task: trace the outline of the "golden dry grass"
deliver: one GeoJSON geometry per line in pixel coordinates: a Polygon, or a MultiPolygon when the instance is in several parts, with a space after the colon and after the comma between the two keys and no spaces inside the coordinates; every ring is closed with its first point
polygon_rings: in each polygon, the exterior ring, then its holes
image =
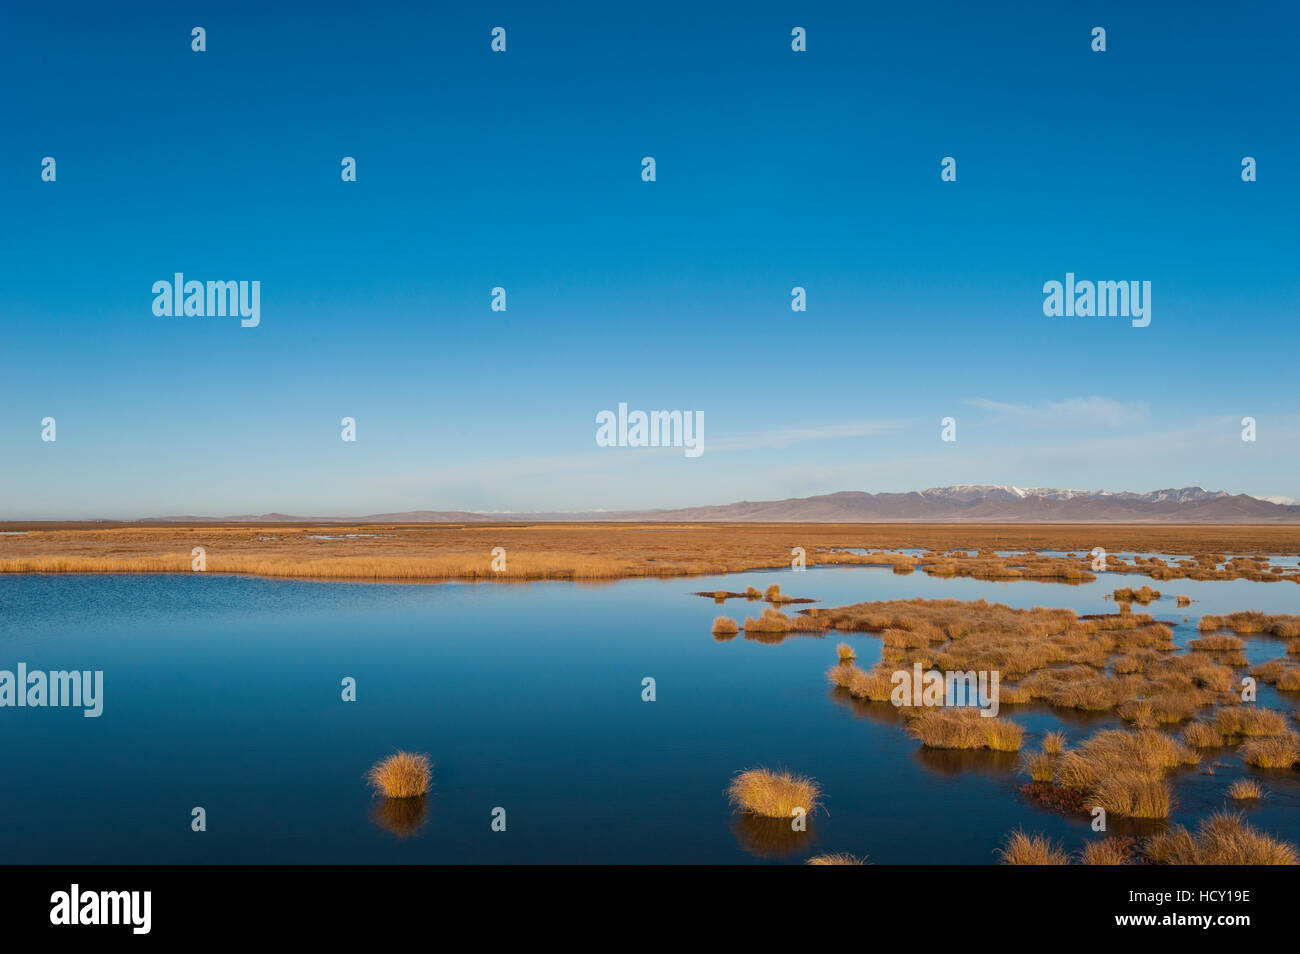
{"type": "Polygon", "coordinates": [[[1240,746],[1239,753],[1245,763],[1259,768],[1272,769],[1284,769],[1300,764],[1300,735],[1294,732],[1288,732],[1281,735],[1249,739],[1240,746]]]}
{"type": "Polygon", "coordinates": [[[425,795],[429,789],[432,777],[432,765],[427,755],[399,751],[370,767],[366,777],[375,792],[393,799],[411,799],[425,795]]]}
{"type": "Polygon", "coordinates": [[[867,860],[848,853],[827,853],[810,857],[804,864],[811,865],[865,865],[867,860]]]}
{"type": "Polygon", "coordinates": [[[1054,782],[1056,761],[1053,756],[1045,752],[1028,754],[1024,760],[1025,771],[1035,782],[1050,783],[1054,782]]]}
{"type": "Polygon", "coordinates": [[[1234,782],[1228,789],[1227,795],[1231,798],[1239,801],[1258,800],[1262,798],[1264,793],[1261,785],[1253,779],[1243,778],[1234,782]]]}
{"type": "Polygon", "coordinates": [[[1194,650],[1203,651],[1238,651],[1245,648],[1245,642],[1238,637],[1225,635],[1214,635],[1195,638],[1188,641],[1188,647],[1194,650]]]}
{"type": "Polygon", "coordinates": [[[790,819],[797,808],[811,815],[820,803],[821,788],[813,779],[784,771],[777,772],[763,768],[754,768],[741,771],[734,777],[727,791],[730,803],[741,811],[771,818],[790,819]]]}
{"type": "Polygon", "coordinates": [[[1137,589],[1129,588],[1116,589],[1113,593],[1113,599],[1117,601],[1136,602],[1143,604],[1147,604],[1161,597],[1160,591],[1145,585],[1137,589]]]}
{"type": "Polygon", "coordinates": [[[1213,725],[1207,722],[1194,722],[1183,729],[1182,736],[1184,743],[1193,748],[1205,748],[1218,747],[1224,745],[1225,741],[1222,736],[1213,725]]]}
{"type": "Polygon", "coordinates": [[[1252,827],[1238,814],[1220,811],[1201,821],[1194,834],[1180,825],[1154,836],[1146,844],[1146,857],[1154,863],[1176,865],[1294,865],[1300,862],[1295,846],[1276,839],[1252,827]]]}
{"type": "Polygon", "coordinates": [[[1080,862],[1085,865],[1101,865],[1105,866],[1122,865],[1130,863],[1129,853],[1122,842],[1115,838],[1104,838],[1087,842],[1080,851],[1080,862]]]}
{"type": "Polygon", "coordinates": [[[1024,730],[1019,724],[997,717],[985,717],[975,708],[935,707],[907,709],[907,731],[910,736],[920,741],[924,747],[938,749],[987,749],[1006,752],[1019,751],[1023,740],[1024,730]]]}
{"type": "Polygon", "coordinates": [[[1069,857],[1061,848],[1045,836],[1028,834],[1020,829],[1011,833],[997,854],[1001,864],[1038,866],[1049,865],[1069,865],[1069,857]]]}
{"type": "Polygon", "coordinates": [[[841,643],[836,646],[838,658],[842,662],[850,662],[856,659],[856,654],[852,647],[845,643],[841,643]]]}
{"type": "Polygon", "coordinates": [[[738,624],[731,618],[724,616],[717,616],[713,622],[711,632],[716,635],[733,635],[738,633],[740,628],[738,624]]]}
{"type": "MultiPolygon", "coordinates": [[[[1072,582],[1091,577],[1088,558],[993,558],[990,551],[1047,549],[1088,552],[1099,531],[1092,525],[536,523],[488,522],[460,523],[334,523],[188,524],[10,523],[0,527],[25,534],[0,537],[0,573],[190,573],[192,547],[207,548],[207,572],[336,579],[521,581],[539,579],[603,580],[626,577],[716,574],[788,566],[791,545],[806,547],[810,563],[875,563],[911,567],[921,562],[886,550],[917,547],[934,551],[929,559],[954,565],[953,575],[1072,582]],[[491,549],[505,546],[508,556],[506,572],[492,572],[491,549]],[[836,552],[846,547],[866,547],[877,555],[836,552]],[[982,555],[970,557],[953,550],[982,549],[982,555]]],[[[1286,527],[1242,526],[1203,527],[1108,525],[1105,532],[1112,550],[1150,548],[1172,553],[1197,553],[1213,547],[1237,552],[1284,552],[1294,549],[1294,530],[1286,527]]],[[[1185,561],[1181,568],[1112,560],[1107,563],[1114,572],[1185,575],[1195,579],[1254,578],[1300,580],[1299,573],[1267,574],[1252,560],[1223,566],[1185,561]]]]}
{"type": "Polygon", "coordinates": [[[1287,721],[1284,715],[1278,712],[1253,705],[1242,705],[1219,709],[1215,714],[1214,729],[1223,736],[1270,736],[1286,734],[1287,729],[1287,721]]]}
{"type": "Polygon", "coordinates": [[[1166,776],[1180,765],[1196,763],[1200,759],[1193,750],[1172,737],[1154,729],[1140,729],[1136,731],[1102,730],[1061,756],[1057,761],[1055,777],[1057,784],[1082,794],[1087,808],[1101,807],[1118,816],[1145,818],[1162,818],[1169,814],[1172,798],[1166,776]]]}

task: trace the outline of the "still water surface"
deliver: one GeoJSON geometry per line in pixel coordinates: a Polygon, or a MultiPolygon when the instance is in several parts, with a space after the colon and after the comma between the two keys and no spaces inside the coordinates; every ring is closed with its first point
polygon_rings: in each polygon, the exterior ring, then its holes
{"type": "MultiPolygon", "coordinates": [[[[1081,613],[1115,612],[1105,593],[1147,579],[1107,574],[1081,586],[898,576],[886,569],[848,566],[592,585],[571,583],[390,585],[179,575],[0,577],[0,668],[104,670],[104,712],[97,720],[70,709],[0,709],[0,854],[7,863],[480,863],[525,862],[694,863],[799,862],[819,851],[851,851],[878,863],[990,863],[1006,832],[1022,825],[1076,847],[1091,835],[1085,820],[1056,815],[1023,800],[1014,755],[927,752],[906,736],[892,707],[855,705],[833,694],[823,679],[840,640],[853,644],[864,667],[879,659],[880,640],[868,635],[793,636],[775,645],[709,635],[715,615],[758,615],[762,605],[733,600],[721,607],[691,593],[780,583],[784,592],[832,606],[867,600],[921,597],[994,600],[1014,606],[1067,606],[1081,613]],[[723,792],[732,773],[754,765],[789,768],[816,777],[826,792],[826,808],[797,841],[733,816],[723,792]],[[430,754],[436,782],[416,834],[397,838],[400,821],[380,819],[362,777],[369,765],[398,747],[430,754]],[[207,832],[189,830],[194,806],[206,808],[207,832]],[[358,680],[355,704],[340,699],[344,676],[358,680]],[[641,701],[641,680],[657,681],[657,702],[641,701]],[[492,831],[492,809],[506,808],[507,832],[492,831]]],[[[1300,611],[1297,584],[1179,580],[1155,585],[1169,595],[1145,610],[1177,625],[1174,639],[1183,646],[1201,613],[1300,611]],[[1172,594],[1185,592],[1198,602],[1177,609],[1172,594]]],[[[1173,776],[1176,822],[1187,824],[1223,805],[1226,786],[1249,771],[1228,748],[1173,776]]],[[[1300,772],[1258,772],[1271,795],[1246,816],[1278,837],[1300,844],[1300,772]]],[[[1049,729],[1063,728],[1072,740],[1121,723],[1114,717],[1007,706],[1002,713],[1026,725],[1028,749],[1049,729]]],[[[1254,662],[1283,654],[1281,641],[1250,636],[1247,654],[1254,662]]],[[[1260,703],[1291,712],[1300,699],[1262,686],[1260,703]]]]}

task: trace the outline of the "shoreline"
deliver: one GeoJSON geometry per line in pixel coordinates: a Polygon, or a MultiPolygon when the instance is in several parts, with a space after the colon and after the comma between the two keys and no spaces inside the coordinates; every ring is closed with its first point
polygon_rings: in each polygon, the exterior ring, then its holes
{"type": "Polygon", "coordinates": [[[1108,552],[1104,571],[1148,576],[1157,580],[1188,579],[1300,582],[1300,568],[1271,566],[1259,557],[1300,555],[1300,529],[1275,525],[1029,524],[660,524],[653,523],[329,524],[68,525],[0,523],[0,572],[7,575],[192,573],[198,571],[233,575],[364,582],[524,582],[554,580],[602,582],[638,578],[685,578],[788,568],[801,555],[807,566],[846,565],[890,566],[897,573],[923,572],[931,576],[1078,583],[1095,580],[1092,551],[1099,546],[1108,552]],[[1161,553],[1171,560],[1119,559],[1114,553],[1161,553]],[[994,551],[1019,554],[1000,558],[994,551]]]}

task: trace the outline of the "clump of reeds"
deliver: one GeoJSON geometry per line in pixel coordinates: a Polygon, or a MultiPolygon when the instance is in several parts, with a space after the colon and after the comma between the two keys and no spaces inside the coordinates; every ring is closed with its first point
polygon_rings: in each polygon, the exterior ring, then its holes
{"type": "Polygon", "coordinates": [[[1099,806],[1113,815],[1136,818],[1163,818],[1168,816],[1172,802],[1172,796],[1168,783],[1163,779],[1150,777],[1139,771],[1118,771],[1101,778],[1091,787],[1088,798],[1094,808],[1099,806]]]}
{"type": "Polygon", "coordinates": [[[728,788],[728,796],[731,803],[741,811],[772,818],[789,819],[798,808],[810,815],[820,803],[821,787],[813,779],[784,771],[778,772],[762,768],[754,768],[738,772],[728,788]]]}
{"type": "Polygon", "coordinates": [[[1124,588],[1115,590],[1112,597],[1118,602],[1137,602],[1144,605],[1160,598],[1161,592],[1145,585],[1138,589],[1124,588]]]}
{"type": "Polygon", "coordinates": [[[748,633],[786,633],[792,629],[791,621],[789,617],[775,610],[769,608],[764,610],[763,615],[756,619],[751,617],[746,619],[743,628],[748,633]]]}
{"type": "Polygon", "coordinates": [[[1108,866],[1129,864],[1131,860],[1129,847],[1126,841],[1117,837],[1109,837],[1087,842],[1080,851],[1080,859],[1083,865],[1099,865],[1108,866]]]}
{"type": "Polygon", "coordinates": [[[746,587],[745,596],[746,598],[752,600],[761,599],[763,594],[759,589],[751,585],[746,587]]]}
{"type": "Polygon", "coordinates": [[[1294,865],[1300,862],[1300,855],[1294,846],[1276,839],[1250,826],[1241,815],[1225,811],[1213,814],[1200,822],[1194,834],[1180,825],[1154,836],[1146,842],[1146,855],[1153,863],[1176,865],[1294,865]]]}
{"type": "Polygon", "coordinates": [[[1234,782],[1228,789],[1228,796],[1237,801],[1258,800],[1263,797],[1263,788],[1256,780],[1247,778],[1242,778],[1234,782]]]}
{"type": "Polygon", "coordinates": [[[1220,733],[1209,722],[1193,722],[1184,728],[1182,736],[1184,743],[1193,748],[1207,748],[1223,746],[1224,741],[1220,733]]]}
{"type": "Polygon", "coordinates": [[[811,865],[865,865],[867,860],[848,853],[827,853],[810,857],[804,864],[811,865]]]}
{"type": "Polygon", "coordinates": [[[1239,705],[1221,708],[1216,712],[1214,724],[1216,731],[1225,736],[1241,735],[1248,736],[1273,736],[1286,734],[1287,728],[1287,721],[1284,715],[1275,711],[1250,705],[1239,705]]]}
{"type": "Polygon", "coordinates": [[[928,748],[945,749],[986,749],[1008,752],[1018,751],[1022,745],[1024,730],[1021,725],[998,717],[985,717],[975,708],[941,706],[915,709],[908,712],[907,732],[928,748]]]}
{"type": "Polygon", "coordinates": [[[366,774],[366,779],[376,792],[390,798],[416,798],[424,795],[429,791],[432,775],[432,765],[426,754],[399,751],[373,765],[366,774]]]}
{"type": "Polygon", "coordinates": [[[1045,752],[1027,754],[1024,761],[1026,771],[1033,781],[1050,784],[1054,781],[1055,773],[1055,758],[1045,752]]]}
{"type": "Polygon", "coordinates": [[[842,664],[833,668],[830,673],[832,683],[847,690],[853,698],[877,702],[885,702],[890,700],[894,688],[893,673],[887,667],[877,666],[869,671],[865,671],[853,664],[842,664]]]}
{"type": "Polygon", "coordinates": [[[851,662],[856,659],[856,654],[852,647],[845,643],[841,643],[837,645],[837,653],[838,657],[841,662],[851,662]]]}
{"type": "Polygon", "coordinates": [[[1042,745],[1044,753],[1053,756],[1058,755],[1064,751],[1066,740],[1064,733],[1058,730],[1052,730],[1044,734],[1042,745]]]}
{"type": "Polygon", "coordinates": [[[1245,648],[1245,642],[1236,636],[1222,635],[1213,635],[1190,639],[1187,646],[1193,650],[1204,651],[1239,651],[1245,648]]]}
{"type": "Polygon", "coordinates": [[[1017,829],[1008,837],[1004,844],[997,852],[1000,863],[1008,865],[1028,865],[1032,866],[1051,865],[1069,865],[1069,856],[1058,846],[1043,835],[1032,835],[1017,829]]]}
{"type": "Polygon", "coordinates": [[[1082,792],[1089,807],[1103,807],[1110,813],[1132,817],[1158,818],[1167,816],[1171,803],[1171,795],[1164,777],[1177,766],[1199,762],[1199,755],[1173,738],[1153,729],[1141,729],[1137,731],[1103,730],[1059,758],[1056,767],[1056,780],[1059,785],[1082,792]]]}
{"type": "Polygon", "coordinates": [[[731,618],[724,616],[717,616],[713,622],[711,632],[716,635],[733,635],[739,633],[739,625],[731,618]]]}
{"type": "Polygon", "coordinates": [[[1300,736],[1292,731],[1282,735],[1252,738],[1242,744],[1239,751],[1243,761],[1247,764],[1261,768],[1287,768],[1300,763],[1300,736]]]}
{"type": "Polygon", "coordinates": [[[1189,605],[1193,601],[1189,595],[1179,594],[1175,596],[1177,606],[1184,606],[1189,605]]]}

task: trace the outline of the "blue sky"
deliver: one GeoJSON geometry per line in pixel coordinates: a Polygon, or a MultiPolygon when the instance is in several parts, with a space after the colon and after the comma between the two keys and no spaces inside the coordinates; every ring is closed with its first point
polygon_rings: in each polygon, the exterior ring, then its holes
{"type": "Polygon", "coordinates": [[[1296,318],[1300,311],[1298,15],[1293,5],[1131,4],[720,4],[332,5],[145,3],[126,8],[14,1],[0,31],[0,336],[0,518],[130,517],[172,513],[362,513],[416,509],[557,510],[680,506],[853,490],[896,491],[960,482],[1139,490],[1188,485],[1297,498],[1296,318]],[[595,446],[595,414],[618,406],[702,411],[706,453],[595,446]],[[154,316],[152,284],[179,271],[191,279],[261,281],[261,323],[154,316]],[[1153,321],[1044,317],[1042,285],[1071,271],[1082,279],[1151,281],[1153,321]],[[941,157],[957,158],[958,181],[940,182],[941,157]],[[1241,157],[1257,158],[1258,182],[1241,182],[1241,157]],[[808,52],[790,51],[792,27],[807,28],[808,52]],[[341,157],[357,158],[357,182],[340,181],[341,157]],[[507,52],[490,52],[492,27],[507,28],[507,52]],[[790,311],[794,285],[807,288],[808,312],[790,311]],[[207,29],[207,52],[190,51],[191,27],[207,29]],[[942,417],[957,418],[957,442],[940,441],[942,417]],[[339,440],[343,416],[357,419],[357,442],[339,440]],[[657,182],[641,181],[641,157],[656,157],[657,182]],[[1092,27],[1107,28],[1107,52],[1090,50],[1092,27]],[[1245,415],[1257,418],[1258,441],[1240,441],[1245,415]],[[57,159],[57,181],[41,182],[42,157],[57,159]],[[488,307],[496,285],[507,288],[507,312],[488,307]],[[45,416],[57,419],[57,442],[39,439],[45,416]]]}

